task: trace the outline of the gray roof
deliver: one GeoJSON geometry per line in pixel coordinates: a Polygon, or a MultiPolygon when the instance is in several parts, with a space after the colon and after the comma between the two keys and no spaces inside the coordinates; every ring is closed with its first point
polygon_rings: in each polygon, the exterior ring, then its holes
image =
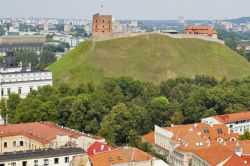
{"type": "Polygon", "coordinates": [[[64,156],[73,155],[79,155],[87,153],[82,149],[80,148],[71,147],[67,147],[69,148],[49,149],[41,149],[35,150],[21,151],[1,154],[0,157],[0,163],[3,162],[12,161],[25,160],[32,159],[47,158],[64,156]]]}

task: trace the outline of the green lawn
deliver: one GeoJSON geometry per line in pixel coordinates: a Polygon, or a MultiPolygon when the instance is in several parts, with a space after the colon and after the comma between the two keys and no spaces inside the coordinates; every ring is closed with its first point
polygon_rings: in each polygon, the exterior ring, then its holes
{"type": "Polygon", "coordinates": [[[164,80],[181,76],[188,77],[193,77],[197,74],[203,74],[213,76],[220,80],[225,76],[229,79],[241,78],[250,75],[250,64],[242,57],[222,44],[195,39],[175,39],[161,35],[142,35],[142,36],[123,38],[98,42],[93,42],[89,41],[81,43],[80,45],[48,68],[54,73],[55,84],[61,83],[63,82],[72,84],[74,86],[80,83],[91,81],[98,81],[105,77],[129,76],[140,80],[151,81],[157,84],[164,80]]]}

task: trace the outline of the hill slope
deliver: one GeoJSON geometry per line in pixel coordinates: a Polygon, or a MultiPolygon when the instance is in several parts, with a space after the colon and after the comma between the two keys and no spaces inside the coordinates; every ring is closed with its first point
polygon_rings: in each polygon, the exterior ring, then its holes
{"type": "Polygon", "coordinates": [[[97,81],[105,77],[128,76],[141,80],[151,81],[155,83],[158,83],[163,80],[180,76],[189,77],[193,77],[197,74],[203,74],[213,76],[219,79],[223,78],[225,76],[229,79],[239,78],[250,75],[250,64],[244,58],[225,46],[217,43],[204,41],[197,39],[175,39],[161,35],[144,35],[140,36],[116,39],[106,41],[94,42],[88,41],[84,42],[61,59],[48,68],[53,72],[56,83],[65,82],[74,85],[92,80],[93,81],[97,81]]]}

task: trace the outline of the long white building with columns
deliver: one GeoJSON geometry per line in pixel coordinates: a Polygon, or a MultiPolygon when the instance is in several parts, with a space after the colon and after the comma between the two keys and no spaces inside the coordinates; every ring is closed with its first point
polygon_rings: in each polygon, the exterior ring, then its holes
{"type": "MultiPolygon", "coordinates": [[[[28,65],[30,66],[24,67],[21,63],[17,63],[16,59],[13,52],[8,52],[5,58],[5,65],[2,67],[0,67],[0,100],[4,99],[2,98],[8,99],[8,97],[10,93],[14,93],[19,94],[21,98],[25,98],[32,90],[36,90],[40,87],[47,85],[48,85],[52,86],[53,82],[52,77],[52,73],[48,71],[37,70],[31,68],[31,64],[28,65]]],[[[2,122],[1,121],[1,115],[0,117],[0,123],[4,123],[2,122]]]]}

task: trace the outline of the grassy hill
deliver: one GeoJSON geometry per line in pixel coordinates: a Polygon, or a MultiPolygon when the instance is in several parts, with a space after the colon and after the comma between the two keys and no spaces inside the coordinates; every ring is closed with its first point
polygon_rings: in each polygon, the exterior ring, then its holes
{"type": "Polygon", "coordinates": [[[87,41],[80,44],[80,45],[48,68],[53,72],[55,81],[56,84],[61,82],[70,83],[74,85],[92,80],[93,81],[98,81],[105,77],[128,76],[141,80],[151,81],[158,84],[160,81],[181,76],[188,77],[193,77],[197,74],[203,74],[216,77],[218,80],[225,76],[229,79],[240,78],[250,75],[250,63],[242,57],[230,49],[223,45],[217,43],[205,41],[197,39],[175,39],[161,35],[152,34],[133,37],[115,39],[106,41],[95,42],[87,41]]]}

